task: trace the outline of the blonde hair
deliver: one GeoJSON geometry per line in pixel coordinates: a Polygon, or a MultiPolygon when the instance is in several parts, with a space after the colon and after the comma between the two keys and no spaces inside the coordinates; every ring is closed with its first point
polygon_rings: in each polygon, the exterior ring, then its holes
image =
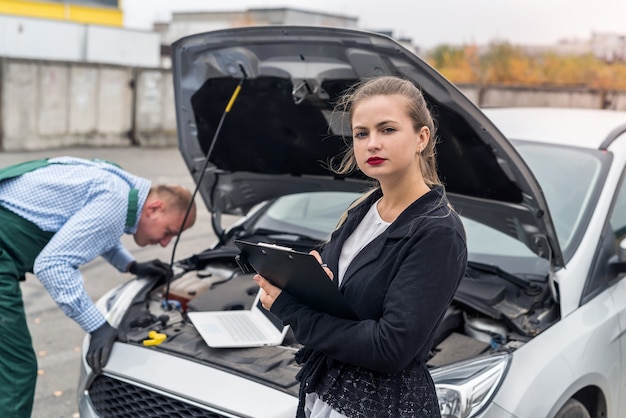
{"type": "Polygon", "coordinates": [[[176,184],[159,184],[150,188],[150,194],[154,194],[167,203],[169,207],[181,213],[185,213],[190,204],[192,213],[195,213],[195,202],[191,202],[191,192],[184,187],[176,184]]]}
{"type": "MultiPolygon", "coordinates": [[[[424,150],[420,153],[419,160],[420,169],[425,182],[430,187],[442,184],[437,174],[435,149],[436,135],[436,128],[430,111],[422,93],[411,81],[393,76],[383,76],[366,80],[354,85],[341,96],[335,106],[334,115],[340,114],[343,121],[347,114],[351,125],[353,111],[362,100],[375,96],[384,95],[400,95],[406,98],[406,111],[412,121],[415,132],[419,132],[421,128],[425,126],[430,130],[431,136],[424,150]]],[[[353,152],[351,140],[347,139],[344,133],[344,140],[348,146],[337,165],[335,159],[331,160],[330,169],[337,174],[345,175],[356,169],[357,165],[353,152]]]]}

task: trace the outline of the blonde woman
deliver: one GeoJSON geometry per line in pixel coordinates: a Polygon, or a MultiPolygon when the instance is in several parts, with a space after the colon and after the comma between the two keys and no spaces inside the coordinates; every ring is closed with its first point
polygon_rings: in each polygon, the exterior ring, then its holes
{"type": "Polygon", "coordinates": [[[467,257],[464,229],[458,215],[452,210],[437,174],[435,159],[435,127],[426,103],[419,89],[409,81],[395,77],[381,77],[366,81],[352,89],[338,104],[338,110],[349,115],[352,134],[351,146],[336,171],[342,174],[356,169],[378,182],[378,187],[364,199],[348,211],[346,218],[319,254],[313,252],[358,316],[359,320],[342,319],[312,309],[258,275],[253,278],[264,290],[261,299],[263,306],[292,327],[296,338],[304,347],[296,356],[303,366],[298,378],[301,383],[298,417],[440,417],[434,383],[425,364],[438,326],[465,272],[467,257]]]}

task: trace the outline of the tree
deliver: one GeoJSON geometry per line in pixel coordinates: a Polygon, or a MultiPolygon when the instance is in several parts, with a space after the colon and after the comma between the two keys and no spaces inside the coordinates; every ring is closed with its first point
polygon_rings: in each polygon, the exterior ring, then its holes
{"type": "Polygon", "coordinates": [[[626,63],[622,62],[606,63],[590,54],[582,55],[560,55],[553,52],[533,53],[526,51],[507,42],[493,42],[481,53],[476,45],[468,45],[460,47],[442,45],[434,49],[428,57],[429,62],[448,79],[457,84],[486,84],[526,86],[578,86],[608,90],[626,90],[626,63]]]}

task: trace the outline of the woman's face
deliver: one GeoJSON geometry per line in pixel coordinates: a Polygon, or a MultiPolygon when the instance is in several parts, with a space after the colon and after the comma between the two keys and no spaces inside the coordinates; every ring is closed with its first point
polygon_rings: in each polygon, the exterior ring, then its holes
{"type": "Polygon", "coordinates": [[[419,132],[415,132],[412,121],[408,115],[406,97],[399,95],[379,95],[360,100],[353,109],[351,122],[352,126],[354,155],[358,166],[364,174],[381,182],[404,180],[406,176],[414,176],[421,177],[419,162],[419,153],[427,144],[431,133],[427,127],[422,127],[419,132]]]}

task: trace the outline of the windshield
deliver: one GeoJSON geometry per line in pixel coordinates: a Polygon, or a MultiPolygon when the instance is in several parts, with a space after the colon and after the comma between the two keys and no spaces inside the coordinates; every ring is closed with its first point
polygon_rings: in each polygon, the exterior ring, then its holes
{"type": "Polygon", "coordinates": [[[277,199],[271,204],[265,213],[256,223],[255,228],[274,231],[278,231],[282,234],[292,234],[312,238],[321,241],[325,241],[334,229],[340,217],[351,203],[359,197],[360,193],[346,192],[313,192],[311,193],[302,193],[284,196],[277,199]]]}
{"type": "MultiPolygon", "coordinates": [[[[601,151],[531,142],[513,141],[515,147],[533,172],[544,193],[557,234],[560,245],[566,259],[570,258],[577,246],[592,210],[604,177],[603,163],[607,154],[601,151]]],[[[350,192],[312,192],[284,196],[275,200],[255,224],[255,228],[323,241],[327,239],[345,210],[361,194],[350,192]]],[[[519,240],[476,221],[462,217],[467,235],[467,242],[470,259],[500,265],[506,269],[515,265],[528,267],[532,270],[544,270],[548,265],[519,240]]]]}
{"type": "MultiPolygon", "coordinates": [[[[604,176],[603,163],[607,154],[601,151],[531,142],[513,141],[515,147],[532,171],[543,191],[564,257],[568,260],[575,251],[593,209],[593,205],[599,193],[604,176]]],[[[495,264],[503,263],[504,257],[510,262],[515,262],[517,258],[524,258],[527,264],[531,259],[539,258],[521,242],[503,233],[472,220],[463,217],[463,222],[466,229],[468,250],[472,259],[486,260],[495,264]]],[[[545,265],[535,260],[534,265],[545,265]]]]}
{"type": "Polygon", "coordinates": [[[592,203],[600,191],[602,172],[602,158],[603,152],[599,151],[579,148],[520,142],[515,144],[518,151],[535,175],[544,193],[557,234],[560,245],[567,259],[573,253],[593,207],[592,203]]]}

